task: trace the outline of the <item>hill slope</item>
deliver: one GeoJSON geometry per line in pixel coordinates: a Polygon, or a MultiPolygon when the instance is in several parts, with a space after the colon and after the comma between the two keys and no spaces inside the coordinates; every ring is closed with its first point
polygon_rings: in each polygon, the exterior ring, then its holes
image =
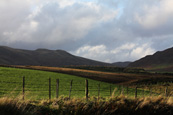
{"type": "Polygon", "coordinates": [[[46,49],[28,50],[16,49],[3,46],[0,46],[0,64],[3,65],[33,65],[50,66],[57,67],[61,66],[74,65],[99,65],[103,66],[105,65],[109,65],[111,64],[96,61],[80,57],[72,55],[69,53],[65,51],[61,50],[50,50],[46,49]]]}
{"type": "Polygon", "coordinates": [[[130,64],[129,63],[129,67],[139,67],[153,69],[153,70],[156,69],[154,70],[168,71],[173,72],[173,48],[168,48],[170,49],[167,49],[163,51],[159,51],[152,55],[147,56],[136,61],[130,64]]]}
{"type": "Polygon", "coordinates": [[[132,62],[127,61],[125,62],[119,62],[111,63],[114,65],[118,67],[126,67],[132,62]]]}

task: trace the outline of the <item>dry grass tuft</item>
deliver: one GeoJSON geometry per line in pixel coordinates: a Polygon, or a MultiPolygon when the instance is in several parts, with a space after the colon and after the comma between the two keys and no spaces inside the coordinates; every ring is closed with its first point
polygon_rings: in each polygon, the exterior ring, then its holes
{"type": "Polygon", "coordinates": [[[62,114],[79,115],[91,115],[89,114],[96,115],[101,114],[108,115],[112,114],[127,115],[139,115],[137,114],[144,115],[172,115],[173,111],[173,104],[172,97],[168,98],[165,98],[161,96],[155,97],[140,98],[136,99],[132,98],[128,98],[122,95],[123,96],[113,96],[110,98],[104,99],[106,98],[100,98],[99,100],[95,97],[90,97],[88,101],[87,102],[85,98],[73,98],[69,99],[66,97],[62,97],[62,96],[57,99],[51,100],[31,101],[19,101],[18,99],[0,98],[0,111],[1,115],[52,115],[62,114]]]}
{"type": "Polygon", "coordinates": [[[28,103],[26,102],[22,102],[17,99],[12,99],[4,97],[5,98],[0,98],[0,111],[1,115],[23,115],[28,114],[28,111],[26,110],[28,103]]]}
{"type": "Polygon", "coordinates": [[[173,97],[169,97],[167,100],[167,104],[173,106],[173,97]]]}

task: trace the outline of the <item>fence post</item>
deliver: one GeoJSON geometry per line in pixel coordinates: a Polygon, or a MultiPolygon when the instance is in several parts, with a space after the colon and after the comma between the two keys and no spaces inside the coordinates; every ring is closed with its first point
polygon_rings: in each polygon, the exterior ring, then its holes
{"type": "Polygon", "coordinates": [[[51,78],[49,78],[49,100],[51,100],[51,78]]]}
{"type": "Polygon", "coordinates": [[[71,80],[70,87],[69,95],[69,99],[70,99],[72,87],[72,84],[73,80],[71,80]]]}
{"type": "Polygon", "coordinates": [[[25,93],[25,77],[23,75],[23,99],[24,101],[25,93]]]}
{"type": "Polygon", "coordinates": [[[100,84],[98,84],[98,99],[99,101],[100,89],[100,84]]]}
{"type": "Polygon", "coordinates": [[[88,80],[86,78],[85,83],[85,90],[86,100],[88,100],[88,80]]]}
{"type": "Polygon", "coordinates": [[[110,97],[112,93],[112,88],[110,84],[110,97]]]}
{"type": "Polygon", "coordinates": [[[59,96],[59,79],[56,79],[56,98],[60,97],[59,96]]]}
{"type": "Polygon", "coordinates": [[[135,98],[137,98],[137,87],[136,85],[135,92],[135,98]]]}

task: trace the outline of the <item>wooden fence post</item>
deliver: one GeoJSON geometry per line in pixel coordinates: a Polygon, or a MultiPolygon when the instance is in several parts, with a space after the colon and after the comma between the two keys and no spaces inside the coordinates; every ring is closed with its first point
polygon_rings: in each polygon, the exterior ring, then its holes
{"type": "Polygon", "coordinates": [[[135,98],[137,98],[137,87],[136,85],[135,92],[135,98]]]}
{"type": "Polygon", "coordinates": [[[51,78],[49,78],[49,100],[51,100],[51,78]]]}
{"type": "Polygon", "coordinates": [[[23,75],[23,101],[25,97],[25,77],[23,75]]]}
{"type": "Polygon", "coordinates": [[[98,84],[98,99],[99,101],[100,89],[100,84],[98,84]]]}
{"type": "Polygon", "coordinates": [[[59,79],[56,79],[56,98],[60,97],[59,96],[59,79]]]}
{"type": "Polygon", "coordinates": [[[85,83],[85,90],[86,100],[88,100],[88,80],[86,78],[85,83]]]}
{"type": "Polygon", "coordinates": [[[110,97],[112,93],[112,88],[110,84],[110,97]]]}
{"type": "Polygon", "coordinates": [[[71,80],[69,93],[69,99],[70,99],[72,87],[72,84],[73,80],[71,80]]]}

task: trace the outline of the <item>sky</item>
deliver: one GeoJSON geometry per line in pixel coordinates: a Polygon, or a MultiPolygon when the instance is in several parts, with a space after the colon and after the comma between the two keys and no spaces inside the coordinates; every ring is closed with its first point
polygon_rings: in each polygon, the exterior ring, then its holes
{"type": "Polygon", "coordinates": [[[171,47],[173,47],[173,0],[0,0],[0,46],[7,46],[15,48],[34,50],[40,48],[55,50],[59,49],[67,51],[74,55],[75,55],[91,59],[110,63],[122,61],[135,61],[147,55],[151,55],[157,51],[161,51],[171,47]]]}

